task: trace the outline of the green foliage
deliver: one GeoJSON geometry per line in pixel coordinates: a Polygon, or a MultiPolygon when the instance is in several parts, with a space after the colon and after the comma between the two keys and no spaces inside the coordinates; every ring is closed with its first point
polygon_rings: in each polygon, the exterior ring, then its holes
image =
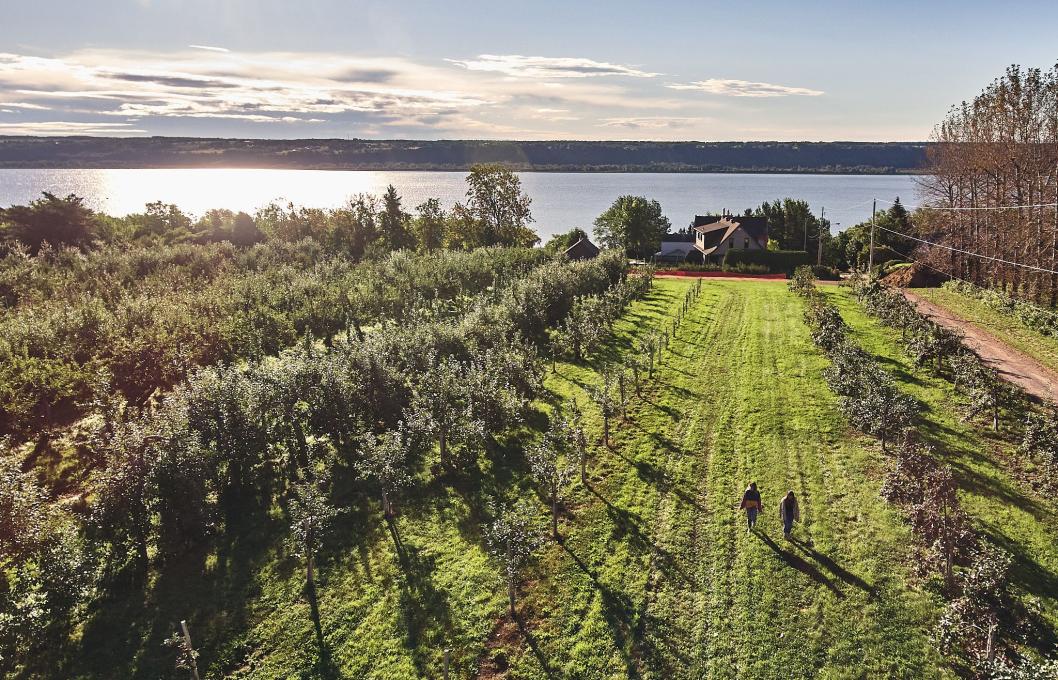
{"type": "Polygon", "coordinates": [[[724,256],[723,265],[737,271],[738,267],[756,266],[765,267],[768,272],[775,273],[790,273],[800,266],[810,265],[816,260],[810,253],[803,251],[793,251],[751,250],[733,249],[726,252],[724,256]]]}
{"type": "Polygon", "coordinates": [[[621,249],[630,257],[645,259],[651,257],[660,247],[661,241],[672,225],[664,215],[660,203],[640,196],[626,196],[618,197],[609,208],[596,218],[594,232],[600,243],[607,248],[621,249]]]}
{"type": "Polygon", "coordinates": [[[178,384],[193,366],[260,358],[294,344],[307,333],[331,341],[338,333],[386,318],[402,319],[419,307],[430,306],[442,315],[462,312],[475,294],[492,289],[544,262],[548,256],[539,250],[491,249],[460,253],[443,251],[417,256],[396,252],[378,261],[354,263],[343,256],[325,256],[313,240],[295,244],[267,243],[242,251],[227,244],[158,246],[134,248],[106,247],[87,255],[44,249],[36,258],[15,252],[0,260],[0,280],[9,280],[6,296],[13,304],[0,319],[0,432],[23,436],[54,424],[68,422],[91,393],[91,386],[103,375],[133,404],[142,404],[158,389],[178,384]]]}
{"type": "MultiPolygon", "coordinates": [[[[916,245],[914,241],[892,233],[893,231],[914,235],[914,229],[910,215],[897,197],[890,208],[876,213],[874,234],[875,256],[874,260],[876,267],[887,261],[894,260],[904,261],[912,252],[916,245]]],[[[834,245],[835,265],[840,269],[866,270],[869,260],[872,222],[866,221],[849,227],[837,235],[834,245]]]]}
{"type": "Polygon", "coordinates": [[[588,238],[588,234],[581,228],[573,228],[566,232],[558,234],[552,237],[544,246],[545,250],[557,254],[562,253],[577,242],[582,239],[588,238]]]}
{"type": "Polygon", "coordinates": [[[811,266],[805,265],[801,265],[796,268],[788,283],[788,288],[795,293],[803,297],[808,297],[814,292],[816,277],[811,266]]]}
{"type": "Polygon", "coordinates": [[[465,248],[495,245],[529,247],[537,243],[540,239],[528,226],[533,220],[530,209],[531,199],[521,191],[521,180],[510,168],[494,164],[474,165],[465,179],[468,185],[466,206],[458,205],[452,210],[463,223],[463,234],[458,245],[465,248]]]}
{"type": "Polygon", "coordinates": [[[1058,337],[1058,311],[1007,295],[998,290],[979,287],[967,282],[952,280],[944,283],[943,288],[980,301],[1005,315],[1015,318],[1031,330],[1050,337],[1058,337]]]}
{"type": "Polygon", "coordinates": [[[36,253],[47,243],[54,247],[68,246],[85,247],[95,235],[99,227],[96,214],[84,205],[84,199],[73,194],[60,198],[45,191],[42,197],[25,206],[13,206],[0,210],[0,238],[18,241],[28,246],[32,253],[36,253]]]}
{"type": "Polygon", "coordinates": [[[543,534],[538,525],[537,514],[529,503],[522,499],[512,504],[492,504],[490,509],[494,519],[484,526],[484,532],[489,551],[501,565],[506,578],[510,611],[513,617],[515,611],[517,582],[521,571],[534,557],[542,545],[543,534]]]}
{"type": "Polygon", "coordinates": [[[1052,407],[1040,413],[1029,413],[1026,419],[1021,447],[1023,452],[1039,462],[1043,471],[1044,483],[1052,489],[1058,488],[1058,412],[1052,407]]]}

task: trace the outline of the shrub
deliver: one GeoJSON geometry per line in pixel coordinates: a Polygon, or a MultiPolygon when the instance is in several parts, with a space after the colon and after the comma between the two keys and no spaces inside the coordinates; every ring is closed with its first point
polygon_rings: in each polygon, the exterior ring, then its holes
{"type": "Polygon", "coordinates": [[[733,268],[742,265],[754,265],[766,267],[770,272],[791,274],[797,267],[811,265],[814,259],[811,254],[804,251],[738,250],[728,250],[724,256],[723,263],[724,267],[733,268]]]}

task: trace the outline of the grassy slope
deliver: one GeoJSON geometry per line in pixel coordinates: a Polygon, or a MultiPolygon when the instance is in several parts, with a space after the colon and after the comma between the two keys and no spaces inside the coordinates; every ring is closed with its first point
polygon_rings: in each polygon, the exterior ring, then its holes
{"type": "Polygon", "coordinates": [[[1027,327],[1016,318],[999,312],[981,301],[947,289],[939,288],[915,289],[914,293],[950,311],[955,315],[972,322],[1012,347],[1035,359],[1045,366],[1058,372],[1058,338],[1045,336],[1027,327]]]}
{"type": "Polygon", "coordinates": [[[866,315],[850,293],[833,289],[828,292],[853,330],[856,341],[866,350],[876,355],[899,382],[902,388],[922,403],[926,429],[945,461],[953,467],[960,485],[962,505],[974,516],[978,528],[1015,556],[1015,581],[1028,595],[1041,598],[1044,613],[1054,630],[1058,627],[1058,503],[1012,478],[1011,466],[1018,464],[1015,441],[1009,441],[1010,433],[1002,431],[997,435],[990,432],[990,423],[961,421],[956,408],[957,397],[950,383],[915,367],[901,347],[899,332],[885,327],[866,315]]]}
{"type": "MultiPolygon", "coordinates": [[[[509,644],[492,655],[508,655],[515,677],[541,677],[544,665],[561,677],[943,677],[926,632],[937,604],[926,594],[908,589],[899,563],[909,533],[878,497],[878,455],[847,431],[836,401],[820,376],[826,360],[815,350],[801,318],[801,304],[778,282],[709,282],[684,324],[646,401],[636,402],[627,423],[618,428],[611,451],[598,446],[592,468],[593,490],[577,492],[564,546],[551,548],[540,572],[551,576],[534,584],[525,604],[532,616],[532,645],[509,644]],[[766,504],[759,535],[747,534],[736,504],[750,478],[761,484],[766,504]],[[801,498],[804,525],[795,530],[799,543],[783,543],[775,506],[788,487],[801,498]]],[[[614,359],[644,327],[660,323],[679,302],[688,282],[664,281],[625,318],[608,359],[614,359]]],[[[600,379],[590,367],[563,365],[548,387],[558,396],[585,399],[584,387],[600,379]]]]}

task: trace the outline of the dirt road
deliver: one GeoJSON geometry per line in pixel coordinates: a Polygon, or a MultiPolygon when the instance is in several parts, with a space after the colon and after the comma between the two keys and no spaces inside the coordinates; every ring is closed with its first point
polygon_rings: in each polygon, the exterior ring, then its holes
{"type": "Polygon", "coordinates": [[[919,312],[929,317],[939,325],[956,330],[965,336],[965,343],[972,349],[988,364],[994,368],[1007,380],[1036,397],[1058,403],[1058,374],[1026,355],[1012,348],[981,328],[955,315],[951,311],[934,304],[916,295],[908,289],[902,289],[904,296],[915,305],[919,312]]]}

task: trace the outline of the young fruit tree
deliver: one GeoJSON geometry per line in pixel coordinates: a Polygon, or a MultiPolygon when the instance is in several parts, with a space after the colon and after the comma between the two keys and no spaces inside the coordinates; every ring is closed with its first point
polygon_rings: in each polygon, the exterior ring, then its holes
{"type": "Polygon", "coordinates": [[[518,578],[521,571],[533,557],[543,542],[542,533],[538,526],[535,513],[530,504],[523,499],[511,505],[492,505],[491,510],[494,517],[493,521],[485,526],[485,537],[489,551],[503,566],[508,593],[510,613],[512,618],[516,618],[516,593],[518,578]]]}
{"type": "Polygon", "coordinates": [[[560,540],[558,529],[558,509],[562,494],[574,474],[573,469],[568,463],[565,456],[569,440],[563,420],[556,415],[550,428],[544,434],[541,440],[528,450],[527,457],[533,476],[542,489],[550,505],[552,535],[556,542],[560,540]]]}
{"type": "Polygon", "coordinates": [[[437,361],[428,362],[431,366],[422,377],[415,392],[410,409],[416,421],[422,423],[423,431],[438,442],[441,466],[449,465],[449,451],[451,443],[463,439],[471,420],[466,371],[459,361],[451,357],[446,357],[437,361]]]}
{"type": "Polygon", "coordinates": [[[603,419],[603,441],[605,446],[610,447],[610,421],[617,414],[618,406],[614,392],[614,382],[612,374],[608,371],[604,373],[602,384],[591,388],[592,399],[599,408],[603,419]]]}
{"type": "Polygon", "coordinates": [[[408,433],[402,421],[395,430],[388,430],[380,434],[368,432],[361,437],[360,457],[356,466],[362,476],[376,485],[380,492],[383,516],[391,524],[395,515],[393,500],[397,492],[410,484],[409,462],[412,452],[412,438],[408,433]]]}
{"type": "Polygon", "coordinates": [[[1027,416],[1021,450],[1039,461],[1044,473],[1046,485],[1052,488],[1058,488],[1058,413],[1052,410],[1044,414],[1031,413],[1027,416]]]}
{"type": "Polygon", "coordinates": [[[627,363],[627,367],[632,375],[633,388],[636,396],[641,397],[641,391],[642,375],[647,369],[646,358],[640,354],[636,354],[628,358],[627,363]]]}
{"type": "Polygon", "coordinates": [[[573,400],[567,405],[566,412],[565,433],[573,453],[577,456],[579,463],[580,480],[583,486],[588,487],[586,472],[588,453],[588,443],[583,424],[583,414],[577,402],[573,400]]]}
{"type": "Polygon", "coordinates": [[[289,545],[294,554],[305,559],[306,579],[305,589],[308,596],[313,622],[316,628],[317,640],[322,644],[322,631],[319,614],[315,575],[315,558],[323,544],[323,539],[335,518],[340,514],[341,510],[331,505],[326,492],[327,478],[326,473],[316,473],[315,475],[292,484],[288,508],[290,531],[288,539],[289,545]]]}

